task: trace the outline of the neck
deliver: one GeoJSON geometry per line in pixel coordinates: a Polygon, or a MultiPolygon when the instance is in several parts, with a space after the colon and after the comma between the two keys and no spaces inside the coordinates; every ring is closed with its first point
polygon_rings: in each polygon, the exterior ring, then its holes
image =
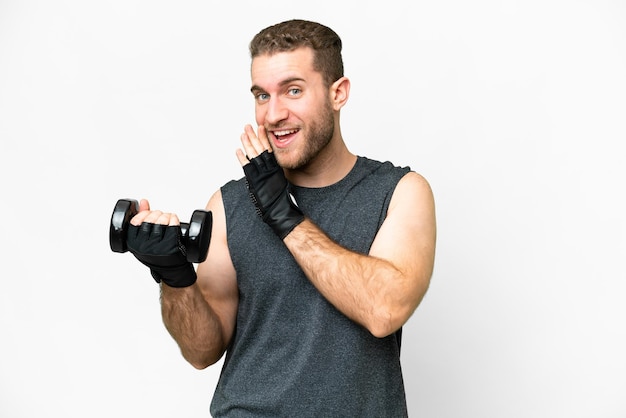
{"type": "Polygon", "coordinates": [[[293,184],[301,187],[318,188],[328,186],[338,182],[348,174],[356,162],[357,157],[349,151],[340,135],[338,135],[323,151],[310,163],[305,167],[295,170],[285,170],[285,174],[288,180],[293,184]]]}

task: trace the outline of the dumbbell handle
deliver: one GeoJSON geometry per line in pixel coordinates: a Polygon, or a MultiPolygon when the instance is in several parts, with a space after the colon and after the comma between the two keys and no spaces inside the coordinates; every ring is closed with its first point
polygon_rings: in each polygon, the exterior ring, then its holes
{"type": "MultiPolygon", "coordinates": [[[[185,247],[187,260],[194,263],[201,263],[206,259],[209,245],[212,227],[212,215],[211,211],[195,210],[189,223],[180,223],[181,235],[181,242],[185,247]]],[[[130,221],[138,212],[139,205],[138,201],[131,199],[119,199],[112,213],[109,236],[110,247],[113,252],[123,253],[128,251],[127,244],[127,234],[130,221]]]]}

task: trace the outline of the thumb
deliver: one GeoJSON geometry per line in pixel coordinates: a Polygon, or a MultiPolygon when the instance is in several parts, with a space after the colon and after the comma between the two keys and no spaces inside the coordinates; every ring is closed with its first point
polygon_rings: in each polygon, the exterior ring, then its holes
{"type": "Polygon", "coordinates": [[[141,199],[139,205],[139,212],[150,210],[150,205],[148,200],[146,199],[141,199]]]}

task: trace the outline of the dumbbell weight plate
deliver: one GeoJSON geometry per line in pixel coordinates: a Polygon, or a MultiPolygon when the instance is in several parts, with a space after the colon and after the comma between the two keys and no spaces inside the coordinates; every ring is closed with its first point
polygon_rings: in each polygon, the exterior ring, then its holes
{"type": "Polygon", "coordinates": [[[127,228],[130,222],[130,220],[138,211],[139,204],[138,201],[130,199],[119,199],[115,206],[111,218],[109,238],[111,250],[115,252],[122,253],[127,251],[126,239],[127,233],[127,228]]]}
{"type": "Polygon", "coordinates": [[[208,253],[208,249],[210,241],[212,228],[212,213],[209,211],[199,210],[195,210],[192,215],[186,235],[185,244],[187,255],[187,260],[191,262],[198,263],[205,261],[208,253]]]}

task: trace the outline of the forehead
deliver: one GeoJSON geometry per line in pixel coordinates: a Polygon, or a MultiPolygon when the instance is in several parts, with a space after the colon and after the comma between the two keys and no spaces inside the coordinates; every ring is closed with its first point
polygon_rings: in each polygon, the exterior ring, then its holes
{"type": "Polygon", "coordinates": [[[293,51],[259,55],[252,60],[251,69],[251,73],[252,85],[267,89],[274,85],[277,85],[286,80],[295,79],[301,79],[305,81],[310,81],[317,77],[321,77],[321,75],[313,69],[313,51],[309,48],[299,48],[293,51]]]}

